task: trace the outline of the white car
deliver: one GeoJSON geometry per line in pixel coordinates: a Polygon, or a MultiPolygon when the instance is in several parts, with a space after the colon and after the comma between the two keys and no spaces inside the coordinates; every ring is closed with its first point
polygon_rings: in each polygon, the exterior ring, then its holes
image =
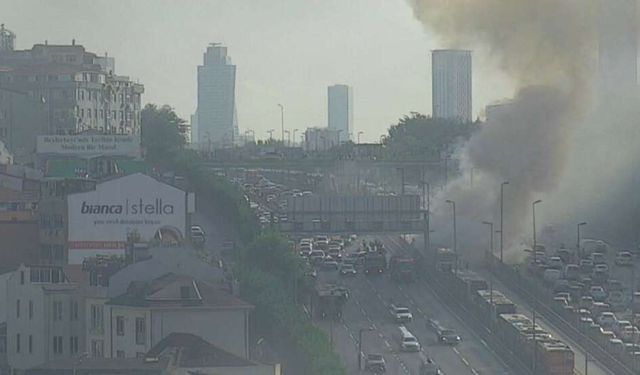
{"type": "Polygon", "coordinates": [[[205,234],[205,233],[201,226],[197,225],[192,225],[190,228],[190,232],[192,236],[197,235],[204,236],[205,234]]]}
{"type": "Polygon", "coordinates": [[[604,312],[600,314],[601,315],[597,318],[597,322],[601,327],[610,328],[614,326],[614,325],[617,321],[617,319],[614,313],[610,312],[604,312]]]}
{"type": "Polygon", "coordinates": [[[555,257],[550,257],[547,261],[547,265],[552,269],[562,270],[563,268],[563,263],[561,258],[559,257],[557,257],[553,256],[555,257]]]}
{"type": "Polygon", "coordinates": [[[621,251],[623,252],[620,252],[616,255],[615,264],[619,266],[633,266],[633,257],[631,253],[626,251],[621,251]]]}

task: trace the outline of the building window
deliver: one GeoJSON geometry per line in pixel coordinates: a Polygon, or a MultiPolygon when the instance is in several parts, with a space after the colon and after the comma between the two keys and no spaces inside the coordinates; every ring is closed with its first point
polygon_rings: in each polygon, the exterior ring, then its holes
{"type": "Polygon", "coordinates": [[[69,349],[71,354],[77,354],[79,350],[78,343],[78,337],[76,336],[71,336],[70,338],[69,345],[69,349]]]}
{"type": "Polygon", "coordinates": [[[146,342],[146,331],[145,318],[136,318],[135,324],[136,326],[136,344],[139,345],[144,345],[146,342]]]}
{"type": "Polygon", "coordinates": [[[53,304],[53,320],[56,321],[62,320],[62,302],[60,301],[54,301],[53,304]]]}
{"type": "Polygon", "coordinates": [[[54,336],[53,339],[53,353],[59,355],[63,353],[63,337],[61,336],[54,336]]]}
{"type": "Polygon", "coordinates": [[[103,319],[104,313],[103,306],[101,305],[91,305],[91,327],[92,331],[100,333],[104,332],[103,331],[103,319]]]}
{"type": "Polygon", "coordinates": [[[20,353],[21,349],[21,338],[20,334],[16,334],[16,353],[20,353]]]}
{"type": "Polygon", "coordinates": [[[116,319],[116,325],[117,335],[120,336],[124,336],[124,326],[125,322],[124,320],[124,316],[117,316],[116,319]]]}
{"type": "Polygon", "coordinates": [[[16,304],[16,318],[20,319],[20,301],[21,303],[20,299],[17,299],[16,304]]]}
{"type": "Polygon", "coordinates": [[[102,340],[92,340],[91,343],[91,354],[93,358],[102,358],[104,355],[104,341],[102,340]]]}
{"type": "Polygon", "coordinates": [[[28,340],[28,350],[30,354],[33,353],[33,336],[31,335],[29,335],[28,340]]]}
{"type": "Polygon", "coordinates": [[[116,355],[117,358],[125,358],[125,354],[123,350],[117,350],[116,355]]]}
{"type": "Polygon", "coordinates": [[[33,319],[33,302],[31,299],[29,302],[28,308],[29,318],[30,320],[33,319]]]}
{"type": "Polygon", "coordinates": [[[73,321],[77,321],[79,318],[79,308],[78,301],[73,300],[73,301],[70,302],[70,320],[73,321]]]}

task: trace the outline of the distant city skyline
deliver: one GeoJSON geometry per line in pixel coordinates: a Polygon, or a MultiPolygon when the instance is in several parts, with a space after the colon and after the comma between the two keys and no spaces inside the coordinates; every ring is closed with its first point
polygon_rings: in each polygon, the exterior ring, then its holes
{"type": "MultiPolygon", "coordinates": [[[[324,126],[328,123],[326,89],[335,82],[345,82],[354,88],[354,123],[362,133],[362,141],[375,141],[402,117],[413,111],[431,114],[431,84],[430,51],[434,49],[465,46],[449,45],[435,38],[414,18],[412,9],[405,0],[354,0],[346,4],[341,0],[328,0],[317,3],[284,0],[276,6],[266,2],[243,3],[222,0],[192,3],[188,8],[179,3],[165,0],[112,1],[96,0],[89,3],[67,0],[52,2],[41,0],[2,0],[4,6],[0,22],[17,34],[16,48],[24,49],[48,39],[50,43],[69,44],[72,40],[99,54],[107,52],[118,60],[118,69],[146,86],[143,103],[170,104],[184,120],[195,112],[197,104],[197,82],[196,67],[201,64],[203,49],[211,42],[221,41],[228,47],[237,68],[236,94],[240,131],[254,130],[257,138],[266,139],[268,130],[280,127],[279,102],[286,107],[285,126],[289,129],[324,126]],[[54,28],[45,27],[51,19],[67,20],[54,28]]],[[[497,68],[498,64],[481,52],[474,51],[474,116],[481,115],[486,104],[512,95],[513,85],[497,68]]]]}

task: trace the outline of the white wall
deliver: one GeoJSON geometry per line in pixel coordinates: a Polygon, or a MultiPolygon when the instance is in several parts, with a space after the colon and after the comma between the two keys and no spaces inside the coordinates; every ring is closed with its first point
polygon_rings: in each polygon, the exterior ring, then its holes
{"type": "Polygon", "coordinates": [[[119,350],[124,351],[126,359],[136,357],[136,353],[146,353],[152,348],[151,337],[151,322],[149,309],[128,307],[113,306],[110,310],[112,331],[111,332],[113,347],[111,355],[115,358],[119,350]],[[140,345],[136,343],[136,318],[145,318],[145,326],[146,335],[144,344],[140,345]],[[117,331],[117,316],[123,316],[125,328],[123,336],[118,336],[117,331]]]}

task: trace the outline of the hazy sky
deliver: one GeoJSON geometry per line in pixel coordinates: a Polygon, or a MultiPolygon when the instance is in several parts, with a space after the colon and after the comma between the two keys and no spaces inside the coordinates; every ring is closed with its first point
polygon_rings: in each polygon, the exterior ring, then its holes
{"type": "MultiPolygon", "coordinates": [[[[202,63],[202,55],[209,42],[221,42],[229,46],[229,53],[237,67],[237,83],[236,90],[240,130],[254,129],[259,138],[266,137],[266,130],[280,127],[279,102],[285,106],[285,126],[291,129],[312,126],[326,126],[327,86],[336,83],[350,84],[354,91],[354,131],[364,131],[363,140],[377,140],[390,124],[411,111],[431,113],[430,49],[447,48],[416,21],[406,0],[66,0],[0,0],[0,21],[17,34],[17,48],[23,49],[46,40],[53,44],[70,43],[73,37],[90,51],[116,57],[116,73],[130,76],[146,85],[143,101],[171,105],[186,120],[196,107],[196,66],[202,63]]],[[[507,79],[498,73],[479,47],[474,51],[474,113],[480,116],[486,103],[511,95],[512,90],[507,79]]]]}

